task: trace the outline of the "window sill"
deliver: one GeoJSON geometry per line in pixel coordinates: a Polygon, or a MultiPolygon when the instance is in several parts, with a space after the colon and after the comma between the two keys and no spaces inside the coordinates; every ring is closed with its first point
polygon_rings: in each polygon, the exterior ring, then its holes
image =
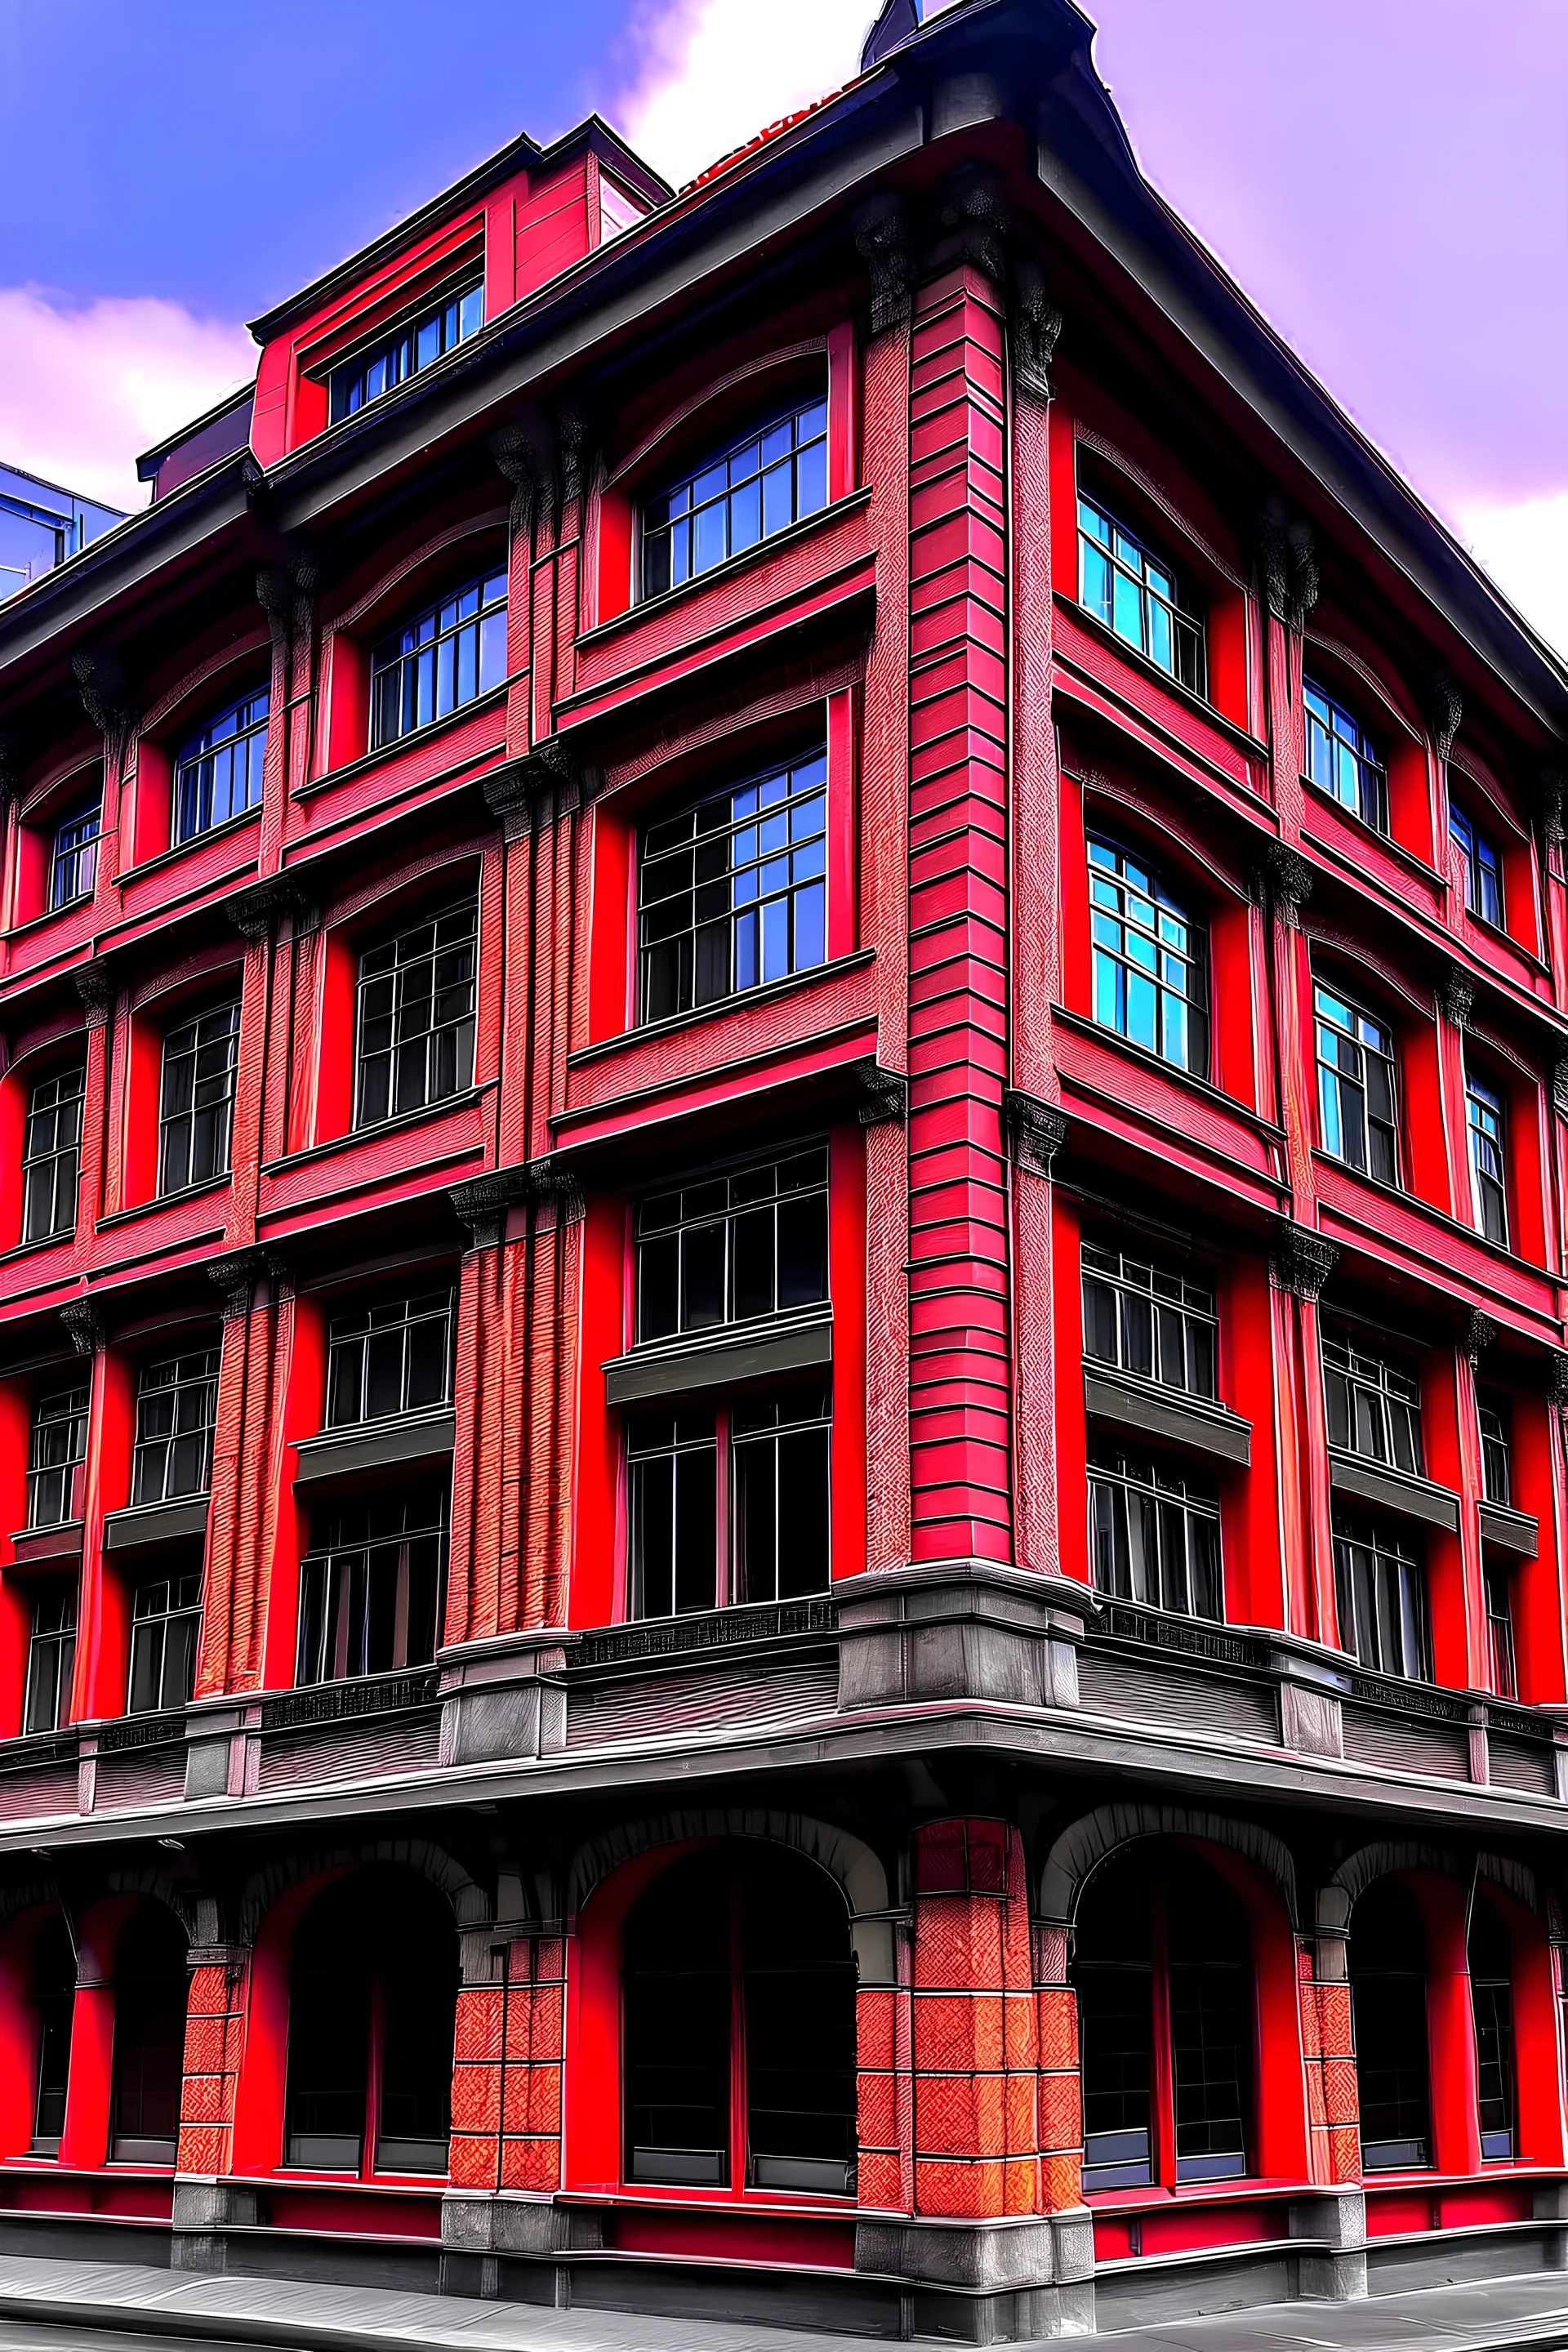
{"type": "Polygon", "coordinates": [[[577,1050],[567,1056],[569,1069],[589,1066],[605,1058],[762,1003],[771,1003],[795,991],[869,967],[876,960],[876,950],[867,948],[689,1011],[637,1025],[577,1050]]]}
{"type": "Polygon", "coordinates": [[[205,1535],[211,1495],[205,1493],[153,1504],[133,1505],[106,1515],[103,1520],[105,1549],[110,1551],[129,1551],[205,1535]]]}
{"type": "Polygon", "coordinates": [[[1399,1516],[1458,1533],[1460,1518],[1460,1498],[1455,1492],[1426,1478],[1406,1474],[1339,1449],[1330,1448],[1330,1486],[1332,1494],[1380,1505],[1399,1516]]]}
{"type": "Polygon", "coordinates": [[[95,1231],[101,1234],[176,1205],[228,1189],[232,1183],[232,1174],[226,1174],[173,1192],[156,1194],[150,1199],[110,1213],[96,1222],[95,1231]]]}
{"type": "MultiPolygon", "coordinates": [[[[1304,792],[1317,804],[1332,812],[1369,843],[1373,844],[1436,892],[1451,887],[1446,877],[1393,836],[1379,830],[1309,777],[1300,779],[1304,792]]],[[[1303,835],[1314,846],[1331,851],[1331,845],[1303,835]]]]}
{"type": "Polygon", "coordinates": [[[1053,602],[1087,630],[1100,643],[1131,665],[1142,677],[1172,695],[1193,714],[1215,730],[1250,759],[1267,764],[1269,756],[1268,745],[1169,672],[1109,626],[1073,596],[1059,590],[1053,593],[1053,602]]]}
{"type": "Polygon", "coordinates": [[[624,610],[581,635],[576,641],[578,653],[587,652],[651,617],[671,609],[692,593],[741,575],[763,560],[805,540],[837,519],[869,505],[872,490],[868,485],[846,495],[689,580],[647,599],[636,599],[624,610]]]}
{"type": "Polygon", "coordinates": [[[1162,1437],[1243,1467],[1250,1466],[1251,1423],[1217,1402],[1200,1400],[1086,1357],[1083,1365],[1086,1412],[1092,1419],[1158,1438],[1162,1437]]]}
{"type": "Polygon", "coordinates": [[[1359,1186],[1436,1223],[1447,1232],[1535,1280],[1558,1280],[1550,1269],[1520,1257],[1505,1245],[1494,1243],[1474,1226],[1463,1223],[1418,1194],[1379,1179],[1340,1160],[1318,1148],[1313,1148],[1313,1161],[1333,1170],[1359,1186]]]}
{"type": "Polygon", "coordinates": [[[1203,1098],[1225,1115],[1242,1119],[1261,1135],[1282,1145],[1287,1141],[1285,1129],[1268,1119],[1245,1102],[1228,1094],[1210,1080],[1169,1061],[1113,1029],[1060,1004],[1052,1006],[1052,1018],[1074,1034],[1098,1042],[1203,1098]]]}
{"type": "Polygon", "coordinates": [[[1522,1558],[1533,1559],[1539,1557],[1539,1522],[1535,1516],[1483,1499],[1479,1506],[1480,1532],[1483,1542],[1522,1558]]]}
{"type": "Polygon", "coordinates": [[[76,1228],[74,1224],[63,1227],[47,1235],[18,1243],[0,1255],[0,1267],[63,1245],[68,1245],[75,1240],[76,1228]]]}
{"type": "Polygon", "coordinates": [[[298,1486],[393,1465],[437,1460],[452,1454],[456,1445],[456,1412],[448,1405],[437,1412],[385,1418],[383,1422],[348,1424],[301,1441],[297,1447],[298,1465],[294,1483],[298,1486]]]}
{"type": "Polygon", "coordinates": [[[731,1327],[729,1330],[647,1345],[604,1363],[608,1406],[677,1396],[832,1364],[832,1314],[828,1307],[761,1322],[731,1327]]]}
{"type": "Polygon", "coordinates": [[[7,943],[14,943],[26,939],[68,916],[78,913],[93,903],[95,892],[89,891],[58,906],[51,906],[37,915],[9,928],[5,934],[7,943]]]}
{"type": "Polygon", "coordinates": [[[85,1523],[79,1518],[17,1531],[10,1538],[16,1568],[47,1567],[81,1559],[85,1523]]]}
{"type": "MultiPolygon", "coordinates": [[[[457,709],[396,739],[296,787],[290,797],[301,803],[325,792],[377,772],[413,748],[423,747],[481,714],[504,709],[510,678],[457,709]]],[[[503,741],[487,745],[445,774],[454,775],[505,747],[503,741]]]]}
{"type": "Polygon", "coordinates": [[[332,1137],[264,1165],[261,1172],[270,1178],[284,1175],[382,1137],[397,1134],[481,1103],[494,1081],[443,1098],[438,1102],[373,1125],[352,1128],[341,1136],[332,1137]]]}
{"type": "Polygon", "coordinates": [[[132,866],[112,877],[115,886],[121,890],[162,871],[215,841],[222,840],[252,824],[259,824],[262,812],[261,803],[258,803],[241,813],[195,835],[138,865],[132,866]]]}

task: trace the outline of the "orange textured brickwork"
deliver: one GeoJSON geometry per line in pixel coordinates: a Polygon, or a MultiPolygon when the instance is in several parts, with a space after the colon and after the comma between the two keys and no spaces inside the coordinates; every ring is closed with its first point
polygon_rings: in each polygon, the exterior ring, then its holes
{"type": "Polygon", "coordinates": [[[202,1964],[193,1971],[188,1997],[176,2168],[182,2173],[206,2176],[226,2174],[231,2168],[235,2098],[243,2046],[249,1970],[243,1960],[202,1964]]]}
{"type": "Polygon", "coordinates": [[[559,1937],[515,1940],[509,1948],[506,1978],[500,1984],[464,1988],[459,1991],[455,2042],[450,2175],[454,2186],[488,2189],[506,2188],[548,2190],[560,2186],[564,1947],[559,1937]]]}

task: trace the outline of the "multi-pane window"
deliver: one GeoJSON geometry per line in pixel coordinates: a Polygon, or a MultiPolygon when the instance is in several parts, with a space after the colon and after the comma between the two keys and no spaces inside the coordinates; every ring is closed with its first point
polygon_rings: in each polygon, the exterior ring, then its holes
{"type": "Polygon", "coordinates": [[[174,793],[176,843],[183,843],[258,805],[262,796],[264,762],[269,705],[269,689],[265,688],[227,706],[183,747],[176,766],[174,793]]]}
{"type": "Polygon", "coordinates": [[[640,1344],[815,1305],[827,1298],[827,1151],[819,1146],[803,1153],[707,1179],[643,1201],[637,1213],[637,1336],[640,1344]]]}
{"type": "Polygon", "coordinates": [[[153,1504],[207,1494],[210,1486],[213,1433],[216,1423],[219,1360],[218,1349],[192,1351],[145,1368],[139,1382],[132,1498],[135,1505],[153,1504]]]}
{"type": "Polygon", "coordinates": [[[1210,1401],[1216,1396],[1217,1323],[1214,1294],[1208,1287],[1121,1250],[1086,1242],[1081,1255],[1086,1357],[1210,1401]]]}
{"type": "Polygon", "coordinates": [[[1510,1425],[1506,1407],[1495,1398],[1479,1402],[1479,1416],[1481,1443],[1484,1495],[1488,1501],[1505,1507],[1511,1507],[1511,1453],[1510,1425]]]}
{"type": "Polygon", "coordinates": [[[40,1592],[34,1604],[28,1654],[23,1728],[26,1733],[45,1732],[61,1727],[68,1713],[76,1648],[78,1600],[76,1585],[55,1584],[40,1592]]]}
{"type": "Polygon", "coordinates": [[[638,917],[642,1019],[647,1022],[677,1014],[824,962],[826,956],[826,753],[820,752],[706,798],[646,828],[640,846],[638,917]]]}
{"type": "Polygon", "coordinates": [[[1510,1580],[1506,1570],[1489,1565],[1483,1570],[1491,1689],[1500,1699],[1516,1700],[1519,1695],[1510,1580]]]}
{"type": "Polygon", "coordinates": [[[1398,1181],[1395,1070],[1393,1036],[1389,1028],[1347,997],[1320,981],[1314,983],[1314,1024],[1321,1129],[1324,1152],[1391,1185],[1398,1181]]]}
{"type": "Polygon", "coordinates": [[[240,1005],[236,1002],[214,1007],[169,1032],[164,1038],[160,1116],[160,1192],[171,1193],[228,1173],[240,1020],[240,1005]]]}
{"type": "Polygon", "coordinates": [[[1173,571],[1102,507],[1080,492],[1078,501],[1080,603],[1091,614],[1182,684],[1199,694],[1206,693],[1205,646],[1202,622],[1184,606],[1173,571]]]}
{"type": "Polygon", "coordinates": [[[476,1008],[477,903],[469,900],[446,909],[362,954],[358,980],[358,1092],[355,1125],[368,1126],[436,1103],[466,1090],[472,1083],[476,1008]]]}
{"type": "Polygon", "coordinates": [[[1093,1003],[1096,1021],[1184,1069],[1206,1075],[1209,1059],[1206,932],[1180,908],[1144,862],[1113,843],[1091,838],[1089,846],[1093,951],[1093,1003]]]}
{"type": "Polygon", "coordinates": [[[311,1549],[301,1563],[296,1684],[308,1685],[380,1674],[429,1662],[435,1656],[447,1560],[447,1515],[446,1494],[432,1488],[414,1494],[359,1499],[328,1514],[319,1529],[312,1528],[311,1549]]]}
{"type": "Polygon", "coordinates": [[[372,1307],[334,1315],[330,1325],[327,1426],[337,1427],[413,1412],[446,1402],[450,1393],[453,1297],[449,1288],[431,1293],[392,1299],[372,1307]]]}
{"type": "Polygon", "coordinates": [[[1386,834],[1389,828],[1386,772],[1376,758],[1370,739],[1352,714],[1320,687],[1308,680],[1303,687],[1306,724],[1307,774],[1309,779],[1375,830],[1386,834]]]}
{"type": "Polygon", "coordinates": [[[29,1529],[63,1525],[76,1517],[75,1470],[86,1458],[89,1392],[84,1385],[43,1394],[35,1402],[30,1435],[27,1485],[29,1529]]]}
{"type": "Polygon", "coordinates": [[[1489,1904],[1479,1897],[1472,1902],[1468,1940],[1468,1958],[1476,2039],[1478,2112],[1483,2160],[1507,2162],[1514,2159],[1517,2092],[1511,1985],[1512,1951],[1508,1928],[1489,1904]]]}
{"type": "Polygon", "coordinates": [[[1387,1524],[1337,1511],[1332,1521],[1340,1643],[1371,1671],[1407,1679],[1428,1677],[1425,1577],[1422,1566],[1405,1537],[1387,1524]]]}
{"type": "Polygon", "coordinates": [[[395,741],[458,709],[505,681],[507,674],[507,572],[502,569],[469,582],[382,638],[372,650],[372,749],[395,741]]]}
{"type": "Polygon", "coordinates": [[[1431,2162],[1431,2118],[1426,1933],[1420,1913],[1410,1893],[1394,1880],[1377,1880],[1357,1901],[1352,1917],[1348,1953],[1363,2166],[1368,2172],[1415,2169],[1431,2162]]]}
{"type": "Polygon", "coordinates": [[[478,278],[470,284],[458,287],[386,336],[332,370],[329,378],[331,421],[335,424],[387,392],[479,331],[483,322],[483,284],[478,278]]]}
{"type": "Polygon", "coordinates": [[[1218,1501],[1212,1486],[1152,1460],[1110,1449],[1095,1449],[1089,1464],[1089,1534],[1094,1584],[1105,1595],[1187,1615],[1219,1621],[1224,1616],[1218,1501]]]}
{"type": "Polygon", "coordinates": [[[1466,1074],[1466,1110],[1478,1220],[1486,1238],[1506,1247],[1508,1241],[1504,1110],[1500,1093],[1468,1068],[1466,1074]]]}
{"type": "Polygon", "coordinates": [[[640,516],[642,597],[652,597],[700,574],[826,506],[827,499],[827,403],[821,397],[801,404],[705,458],[701,466],[644,503],[640,516]]]}
{"type": "Polygon", "coordinates": [[[1424,1475],[1419,1383],[1411,1370],[1360,1348],[1346,1335],[1324,1334],[1322,1345],[1328,1432],[1330,1446],[1356,1454],[1414,1475],[1424,1475]]]}
{"type": "Polygon", "coordinates": [[[682,1410],[638,1415],[629,1426],[630,1545],[628,1614],[634,1617],[668,1616],[751,1601],[793,1599],[826,1589],[828,1580],[830,1415],[826,1394],[817,1388],[742,1401],[725,1411],[682,1410]],[[728,1512],[721,1511],[719,1471],[721,1457],[727,1472],[728,1512]]]}
{"type": "Polygon", "coordinates": [[[198,1569],[177,1576],[151,1580],[137,1588],[133,1598],[127,1711],[132,1714],[182,1707],[193,1696],[199,1637],[203,1575],[198,1569]]]}
{"type": "Polygon", "coordinates": [[[39,1081],[31,1090],[25,1139],[23,1167],[24,1197],[23,1240],[35,1241],[74,1229],[77,1218],[80,1146],[85,1090],[85,1067],[78,1066],[39,1081]]]}
{"type": "Polygon", "coordinates": [[[56,826],[51,864],[50,908],[58,909],[92,894],[95,883],[101,816],[100,803],[96,801],[75,810],[56,826]]]}
{"type": "Polygon", "coordinates": [[[31,1983],[32,1997],[37,2014],[37,2063],[35,2092],[33,2152],[58,2153],[64,2125],[78,1970],[71,1934],[62,1912],[57,1910],[46,1920],[34,1946],[31,1983]]]}
{"type": "Polygon", "coordinates": [[[1461,809],[1450,803],[1448,833],[1462,866],[1466,906],[1470,913],[1500,929],[1504,926],[1500,858],[1496,846],[1461,809]]]}

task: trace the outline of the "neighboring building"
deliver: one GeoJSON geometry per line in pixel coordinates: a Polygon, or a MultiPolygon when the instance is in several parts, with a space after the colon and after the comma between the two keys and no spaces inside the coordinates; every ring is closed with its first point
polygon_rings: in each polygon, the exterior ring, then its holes
{"type": "Polygon", "coordinates": [[[27,586],[126,519],[122,514],[0,462],[0,603],[27,586]]]}
{"type": "Polygon", "coordinates": [[[8,805],[0,991],[0,2245],[171,2261],[992,2340],[1216,2305],[1561,2263],[1568,2224],[1562,1962],[1568,1789],[1563,1152],[1568,1035],[1564,673],[1140,179],[1068,0],[961,5],[923,29],[892,0],[855,82],[672,196],[602,123],[506,154],[264,320],[248,447],[230,449],[243,400],[150,457],[152,509],[0,616],[8,805]]]}

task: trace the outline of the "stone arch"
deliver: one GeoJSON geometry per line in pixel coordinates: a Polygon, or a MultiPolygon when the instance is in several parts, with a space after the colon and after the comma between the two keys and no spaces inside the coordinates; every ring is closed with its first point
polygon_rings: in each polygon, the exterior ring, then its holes
{"type": "Polygon", "coordinates": [[[1356,1901],[1376,1879],[1402,1871],[1423,1869],[1448,1878],[1464,1878],[1467,1873],[1454,1851],[1424,1842],[1390,1840],[1370,1843],[1347,1856],[1318,1894],[1317,1925],[1329,1933],[1346,1933],[1356,1901]]]}
{"type": "Polygon", "coordinates": [[[1479,1875],[1487,1878],[1510,1894],[1527,1909],[1541,1915],[1543,1908],[1536,1874],[1530,1866],[1512,1858],[1484,1852],[1478,1856],[1477,1866],[1479,1875]]]}
{"type": "Polygon", "coordinates": [[[380,1864],[411,1869],[437,1886],[451,1905],[458,1929],[477,1927],[489,1920],[490,1906],[485,1892],[446,1849],[425,1838],[390,1838],[298,1851],[268,1863],[246,1879],[237,1906],[241,1940],[249,1945],[276,1899],[289,1887],[324,1872],[380,1864]]]}
{"type": "Polygon", "coordinates": [[[886,1869],[872,1847],[852,1833],[810,1816],[756,1807],[679,1808],[623,1823],[585,1843],[574,1854],[567,1878],[566,1912],[574,1919],[601,1880],[634,1856],[661,1845],[702,1840],[752,1839],[787,1846],[813,1860],[838,1882],[850,1912],[851,1937],[862,1985],[896,1982],[892,1935],[886,1869]]]}
{"type": "Polygon", "coordinates": [[[1184,1806],[1128,1801],[1103,1805],[1080,1817],[1058,1837],[1046,1859],[1040,1880],[1040,1914],[1047,1922],[1071,1926],[1085,1885],[1095,1868],[1120,1848],[1144,1838],[1183,1836],[1230,1848],[1254,1864],[1279,1889],[1292,1928],[1299,1923],[1295,1866],[1288,1847],[1277,1837],[1256,1823],[1184,1806]]]}

